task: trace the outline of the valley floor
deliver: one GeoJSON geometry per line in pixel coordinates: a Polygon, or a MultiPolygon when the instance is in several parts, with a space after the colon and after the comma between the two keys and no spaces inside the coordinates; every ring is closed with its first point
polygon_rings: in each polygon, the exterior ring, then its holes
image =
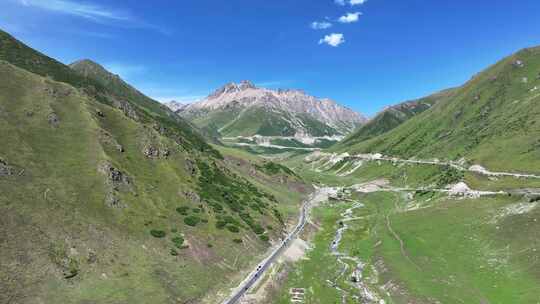
{"type": "Polygon", "coordinates": [[[306,232],[300,237],[306,246],[295,260],[283,257],[261,284],[251,292],[257,295],[257,301],[247,299],[243,303],[375,303],[540,303],[540,210],[538,200],[538,181],[536,176],[519,173],[494,173],[487,170],[466,170],[454,180],[466,181],[467,190],[454,192],[440,185],[440,178],[452,182],[446,175],[448,166],[420,161],[370,160],[358,166],[353,158],[346,162],[336,162],[323,168],[304,161],[289,163],[308,180],[322,182],[340,189],[334,197],[314,208],[306,232]],[[339,176],[346,165],[352,173],[339,176]]]}

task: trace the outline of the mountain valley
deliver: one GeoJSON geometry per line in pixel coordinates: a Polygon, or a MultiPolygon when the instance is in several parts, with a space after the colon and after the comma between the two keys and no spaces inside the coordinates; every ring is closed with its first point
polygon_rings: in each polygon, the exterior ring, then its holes
{"type": "Polygon", "coordinates": [[[540,291],[540,47],[526,48],[492,65],[460,86],[385,108],[371,119],[330,99],[315,98],[302,91],[262,89],[249,81],[229,83],[202,100],[191,104],[157,102],[93,60],[83,59],[67,65],[31,48],[6,32],[0,31],[0,224],[0,303],[32,304],[37,303],[221,303],[225,304],[354,303],[393,304],[422,303],[539,303],[540,291]]]}

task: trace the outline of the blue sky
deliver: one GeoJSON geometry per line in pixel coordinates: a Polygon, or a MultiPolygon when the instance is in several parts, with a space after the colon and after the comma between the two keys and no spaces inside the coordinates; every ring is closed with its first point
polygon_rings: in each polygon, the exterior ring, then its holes
{"type": "Polygon", "coordinates": [[[175,99],[185,101],[201,98],[226,82],[248,79],[259,85],[274,88],[299,88],[315,96],[331,98],[361,112],[372,115],[387,105],[422,96],[463,83],[480,70],[521,48],[540,44],[540,0],[499,1],[495,0],[456,0],[452,1],[412,0],[395,1],[387,0],[232,0],[225,1],[211,0],[148,1],[129,0],[0,0],[0,27],[31,46],[65,63],[88,57],[102,64],[150,96],[160,100],[175,99]]]}

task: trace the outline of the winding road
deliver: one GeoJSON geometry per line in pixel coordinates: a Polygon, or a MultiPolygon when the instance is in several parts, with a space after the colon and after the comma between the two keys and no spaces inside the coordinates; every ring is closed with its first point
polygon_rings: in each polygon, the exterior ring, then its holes
{"type": "Polygon", "coordinates": [[[285,239],[280,242],[278,247],[273,250],[267,257],[260,262],[256,269],[252,271],[240,285],[235,289],[230,297],[221,304],[233,304],[238,302],[247,292],[251,287],[255,285],[270,267],[285,251],[295,238],[296,239],[307,223],[309,211],[314,204],[327,200],[330,193],[335,192],[334,188],[316,188],[316,191],[310,195],[310,197],[303,203],[297,224],[293,230],[289,233],[285,239]]]}

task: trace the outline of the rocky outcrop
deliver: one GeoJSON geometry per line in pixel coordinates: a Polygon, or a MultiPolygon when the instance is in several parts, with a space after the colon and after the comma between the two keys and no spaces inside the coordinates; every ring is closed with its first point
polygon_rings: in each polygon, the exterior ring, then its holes
{"type": "Polygon", "coordinates": [[[105,198],[105,202],[107,206],[114,208],[124,208],[128,206],[122,202],[118,196],[119,192],[133,192],[132,182],[130,178],[124,173],[118,169],[112,166],[109,162],[105,162],[100,166],[99,171],[106,176],[105,184],[108,189],[108,191],[105,198]]]}
{"type": "Polygon", "coordinates": [[[114,106],[119,109],[128,117],[136,121],[140,120],[137,114],[137,113],[133,107],[129,102],[121,100],[114,100],[114,106]]]}
{"type": "Polygon", "coordinates": [[[192,176],[195,176],[197,172],[196,165],[193,160],[187,159],[185,161],[185,168],[186,172],[192,176]]]}
{"type": "Polygon", "coordinates": [[[0,177],[10,176],[13,175],[13,167],[12,167],[5,161],[1,159],[0,160],[0,177]]]}
{"type": "Polygon", "coordinates": [[[60,122],[60,120],[57,114],[53,112],[48,115],[48,121],[49,125],[55,128],[57,128],[59,126],[60,122]]]}
{"type": "Polygon", "coordinates": [[[108,132],[104,130],[100,130],[100,136],[99,136],[101,143],[105,146],[111,147],[112,148],[121,153],[123,153],[125,150],[123,146],[117,142],[115,138],[108,132]]]}
{"type": "Polygon", "coordinates": [[[200,203],[201,201],[200,197],[196,192],[192,191],[184,191],[183,194],[184,197],[191,202],[196,203],[200,203]]]}
{"type": "Polygon", "coordinates": [[[161,158],[166,158],[170,155],[170,151],[167,149],[163,148],[161,149],[154,146],[148,146],[143,149],[143,154],[148,158],[156,159],[161,158]]]}

